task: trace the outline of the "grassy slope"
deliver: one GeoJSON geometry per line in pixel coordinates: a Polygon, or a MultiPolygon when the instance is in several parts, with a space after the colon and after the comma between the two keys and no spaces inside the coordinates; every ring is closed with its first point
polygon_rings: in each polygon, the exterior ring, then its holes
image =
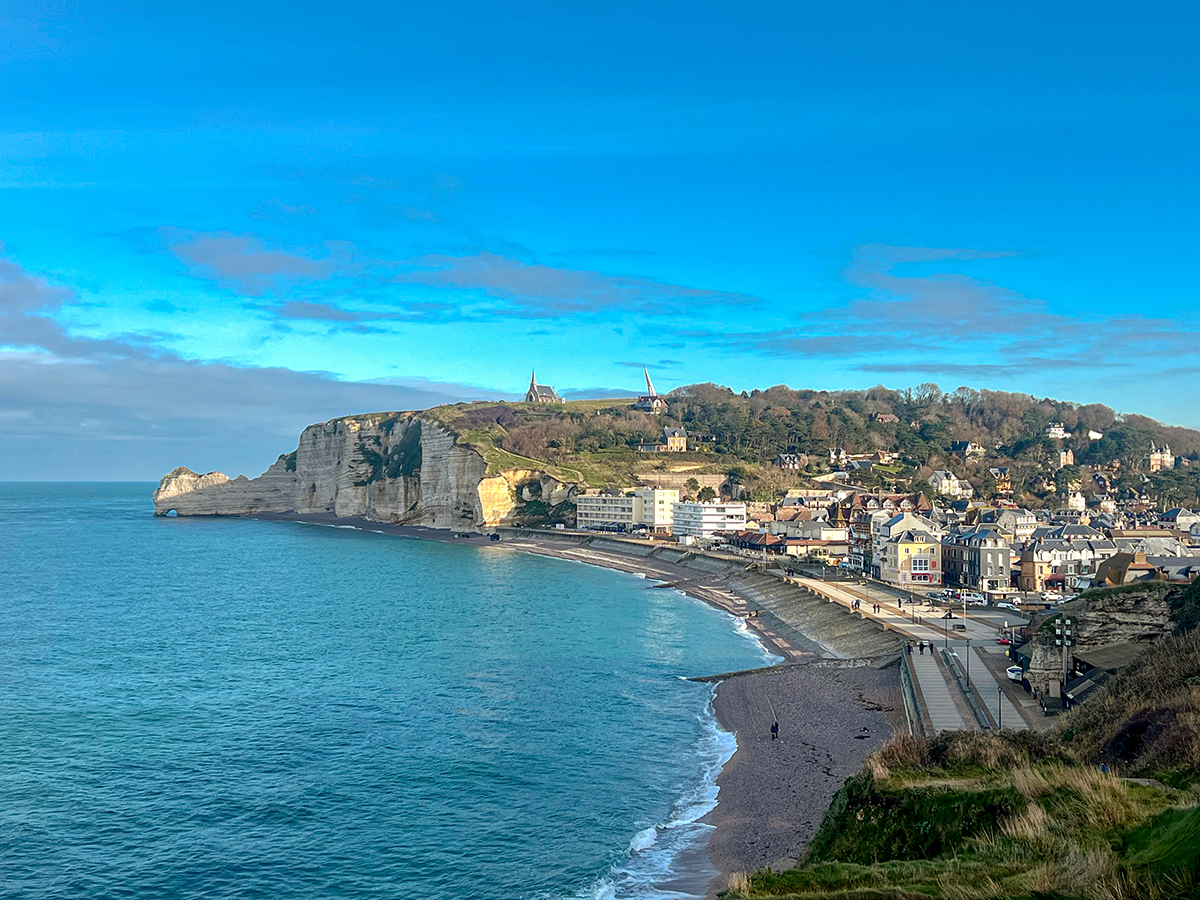
{"type": "Polygon", "coordinates": [[[1070,713],[1052,733],[947,733],[930,742],[906,737],[891,740],[835,797],[802,865],[782,873],[763,872],[732,884],[727,897],[859,898],[900,897],[1002,898],[1200,898],[1200,682],[1200,630],[1158,644],[1108,685],[1102,694],[1070,713]],[[1149,776],[1172,782],[1174,787],[1135,784],[1120,776],[1149,776]],[[1101,773],[1098,763],[1107,761],[1114,773],[1101,773]]]}
{"type": "Polygon", "coordinates": [[[492,475],[516,469],[529,469],[543,471],[566,484],[584,480],[583,473],[574,468],[555,465],[546,461],[518,455],[505,450],[498,445],[505,432],[499,425],[464,428],[460,425],[465,413],[471,410],[472,404],[461,403],[432,408],[421,413],[422,417],[434,420],[456,435],[458,444],[471,447],[479,452],[488,464],[487,474],[492,475]]]}
{"type": "MultiPolygon", "coordinates": [[[[424,411],[421,415],[438,422],[457,436],[459,443],[476,449],[488,461],[488,474],[519,468],[528,468],[542,470],[564,482],[585,481],[595,488],[610,484],[625,486],[633,484],[640,478],[651,478],[656,471],[677,472],[685,471],[694,474],[723,474],[735,466],[741,467],[749,479],[770,478],[779,480],[782,471],[770,465],[749,463],[735,456],[705,452],[678,454],[645,454],[624,446],[565,454],[559,459],[540,459],[514,454],[501,446],[506,430],[494,423],[477,426],[463,424],[480,408],[478,404],[461,403],[441,406],[424,411]]],[[[629,406],[629,399],[570,401],[561,405],[505,404],[521,424],[551,419],[561,413],[592,414],[618,406],[629,406]]],[[[798,484],[808,482],[794,476],[787,480],[798,484]]]]}

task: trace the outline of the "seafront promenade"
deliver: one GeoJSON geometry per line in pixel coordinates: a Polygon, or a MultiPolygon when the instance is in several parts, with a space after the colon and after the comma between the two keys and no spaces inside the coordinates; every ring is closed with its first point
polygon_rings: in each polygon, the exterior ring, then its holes
{"type": "Polygon", "coordinates": [[[998,640],[1006,633],[1004,621],[1011,627],[1021,627],[1027,619],[1011,611],[1000,623],[968,612],[965,618],[959,608],[949,609],[913,603],[910,596],[876,584],[833,583],[807,577],[792,577],[796,583],[881,624],[919,646],[906,655],[921,697],[926,722],[934,732],[985,727],[1018,730],[1045,728],[1047,724],[1035,700],[1008,679],[1004,671],[1009,663],[998,640]],[[949,611],[955,618],[942,618],[949,611]]]}

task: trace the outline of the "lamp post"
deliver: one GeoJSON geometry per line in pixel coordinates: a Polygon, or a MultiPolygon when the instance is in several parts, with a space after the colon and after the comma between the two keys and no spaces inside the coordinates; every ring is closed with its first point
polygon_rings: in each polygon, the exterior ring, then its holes
{"type": "Polygon", "coordinates": [[[968,690],[970,690],[970,639],[969,636],[966,640],[966,672],[968,683],[968,690]]]}
{"type": "Polygon", "coordinates": [[[997,722],[998,730],[1002,729],[1002,704],[1003,692],[1002,688],[998,683],[997,688],[998,693],[997,716],[997,722]]]}

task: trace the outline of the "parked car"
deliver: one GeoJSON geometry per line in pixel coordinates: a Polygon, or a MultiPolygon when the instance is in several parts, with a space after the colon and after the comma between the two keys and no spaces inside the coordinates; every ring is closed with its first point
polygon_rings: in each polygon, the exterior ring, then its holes
{"type": "Polygon", "coordinates": [[[996,604],[996,608],[1010,610],[1016,612],[1020,611],[1018,607],[1012,603],[1006,602],[1000,602],[996,604]]]}
{"type": "Polygon", "coordinates": [[[1021,666],[1017,665],[1007,667],[1006,672],[1007,676],[1011,681],[1019,682],[1023,681],[1024,671],[1021,666]]]}
{"type": "Polygon", "coordinates": [[[975,592],[962,592],[959,598],[970,604],[977,605],[985,605],[986,603],[985,597],[981,593],[975,592]]]}
{"type": "Polygon", "coordinates": [[[997,643],[1002,646],[1007,646],[1011,645],[1011,640],[1006,637],[1002,637],[998,639],[997,643]]]}

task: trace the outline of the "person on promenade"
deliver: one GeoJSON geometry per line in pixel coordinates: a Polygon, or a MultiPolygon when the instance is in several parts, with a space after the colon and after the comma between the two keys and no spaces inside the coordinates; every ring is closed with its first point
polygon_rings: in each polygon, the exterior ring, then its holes
{"type": "Polygon", "coordinates": [[[779,728],[778,722],[776,721],[771,724],[771,739],[776,740],[778,736],[779,728]]]}
{"type": "Polygon", "coordinates": [[[921,655],[924,655],[924,651],[925,645],[923,640],[922,640],[919,645],[919,650],[921,655]]]}

